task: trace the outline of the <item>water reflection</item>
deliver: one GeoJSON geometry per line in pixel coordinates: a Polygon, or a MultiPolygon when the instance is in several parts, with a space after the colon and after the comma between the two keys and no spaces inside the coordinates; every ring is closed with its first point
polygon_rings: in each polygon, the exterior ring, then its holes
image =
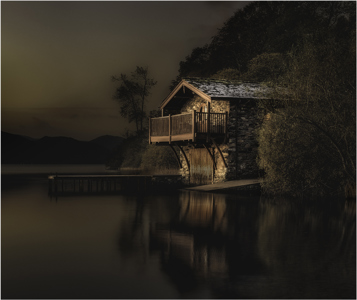
{"type": "Polygon", "coordinates": [[[132,217],[126,220],[127,224],[122,224],[119,236],[119,249],[123,255],[137,255],[137,251],[141,251],[142,258],[159,254],[161,268],[179,292],[181,297],[193,297],[198,290],[206,290],[206,297],[231,298],[336,298],[355,297],[356,236],[355,219],[355,202],[332,201],[304,203],[284,200],[280,202],[252,198],[244,199],[229,195],[189,192],[181,192],[179,197],[170,199],[170,206],[167,198],[162,201],[151,199],[147,202],[136,199],[136,208],[132,212],[132,217]]]}
{"type": "Polygon", "coordinates": [[[281,201],[216,194],[192,192],[180,192],[167,195],[88,195],[61,197],[56,202],[47,197],[47,180],[26,179],[22,184],[17,177],[14,182],[5,178],[4,182],[12,184],[2,188],[1,218],[2,258],[1,266],[2,288],[2,298],[101,298],[253,298],[354,298],[356,294],[356,203],[342,201],[298,202],[287,199],[281,201]]]}
{"type": "Polygon", "coordinates": [[[302,202],[284,201],[278,202],[260,201],[260,212],[258,222],[258,253],[272,276],[265,278],[264,284],[278,293],[269,292],[275,297],[284,297],[292,294],[299,298],[342,298],[346,297],[345,290],[355,291],[355,261],[356,246],[355,241],[356,230],[355,225],[355,202],[332,201],[328,200],[319,202],[302,202]]]}

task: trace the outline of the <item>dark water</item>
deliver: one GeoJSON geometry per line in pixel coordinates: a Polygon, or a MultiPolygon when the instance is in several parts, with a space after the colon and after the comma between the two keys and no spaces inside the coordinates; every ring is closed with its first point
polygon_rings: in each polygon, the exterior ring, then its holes
{"type": "Polygon", "coordinates": [[[133,195],[75,196],[52,199],[47,195],[47,182],[44,178],[29,176],[16,177],[2,175],[1,214],[1,259],[2,298],[199,298],[356,298],[356,234],[355,201],[298,202],[287,199],[280,201],[265,200],[257,198],[243,198],[233,195],[185,192],[176,192],[170,195],[157,195],[137,196],[133,195]]]}

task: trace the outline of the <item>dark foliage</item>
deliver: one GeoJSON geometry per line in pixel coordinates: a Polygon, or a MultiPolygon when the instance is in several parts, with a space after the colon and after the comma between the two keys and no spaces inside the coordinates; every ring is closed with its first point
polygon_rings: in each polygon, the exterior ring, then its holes
{"type": "Polygon", "coordinates": [[[325,34],[325,39],[313,38],[308,37],[295,51],[291,52],[287,61],[288,65],[286,73],[273,82],[277,88],[272,97],[279,99],[280,109],[273,110],[261,100],[261,104],[269,115],[265,120],[259,132],[259,165],[266,170],[265,187],[268,192],[276,194],[286,193],[300,196],[304,195],[325,196],[339,193],[348,196],[355,196],[356,166],[356,66],[355,31],[351,30],[350,34],[342,38],[334,29],[325,34]]]}
{"type": "Polygon", "coordinates": [[[196,48],[180,63],[179,74],[173,84],[183,77],[196,76],[264,82],[275,88],[272,98],[278,99],[277,103],[262,100],[261,107],[268,113],[259,132],[259,164],[266,172],[265,190],[275,194],[284,193],[299,195],[330,195],[343,191],[347,186],[350,194],[355,194],[356,126],[356,40],[356,3],[351,1],[275,2],[256,1],[251,3],[234,14],[212,39],[211,44],[196,48]]]}
{"type": "Polygon", "coordinates": [[[236,69],[242,74],[248,71],[250,60],[264,53],[286,53],[298,45],[308,36],[314,36],[324,40],[326,32],[336,31],[343,40],[355,26],[352,21],[355,17],[355,2],[276,2],[257,1],[251,3],[242,9],[237,11],[224,25],[214,37],[209,45],[195,48],[180,65],[178,78],[195,76],[208,77],[223,69],[231,68],[236,69]],[[345,18],[348,14],[350,19],[345,18]]]}

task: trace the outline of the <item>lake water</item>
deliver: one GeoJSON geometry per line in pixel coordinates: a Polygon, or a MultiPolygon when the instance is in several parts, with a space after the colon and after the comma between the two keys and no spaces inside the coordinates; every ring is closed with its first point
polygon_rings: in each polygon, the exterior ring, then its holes
{"type": "Polygon", "coordinates": [[[171,194],[143,195],[106,195],[72,196],[52,198],[48,195],[48,184],[45,173],[105,172],[104,166],[70,166],[64,167],[2,166],[1,223],[1,286],[2,298],[163,298],[356,298],[356,201],[327,200],[321,201],[268,200],[231,195],[178,191],[171,194]]]}

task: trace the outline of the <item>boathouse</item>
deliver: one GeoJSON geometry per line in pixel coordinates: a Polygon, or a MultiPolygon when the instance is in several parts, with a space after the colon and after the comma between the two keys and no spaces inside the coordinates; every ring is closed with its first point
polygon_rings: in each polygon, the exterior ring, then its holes
{"type": "Polygon", "coordinates": [[[216,183],[235,179],[258,178],[258,168],[256,163],[257,149],[258,145],[255,136],[255,131],[259,122],[258,117],[258,99],[264,98],[268,91],[268,87],[255,83],[248,83],[233,81],[196,78],[188,78],[182,80],[172,91],[160,106],[162,117],[149,119],[149,143],[161,146],[169,146],[174,152],[179,162],[184,182],[188,184],[205,184],[216,183]]]}

